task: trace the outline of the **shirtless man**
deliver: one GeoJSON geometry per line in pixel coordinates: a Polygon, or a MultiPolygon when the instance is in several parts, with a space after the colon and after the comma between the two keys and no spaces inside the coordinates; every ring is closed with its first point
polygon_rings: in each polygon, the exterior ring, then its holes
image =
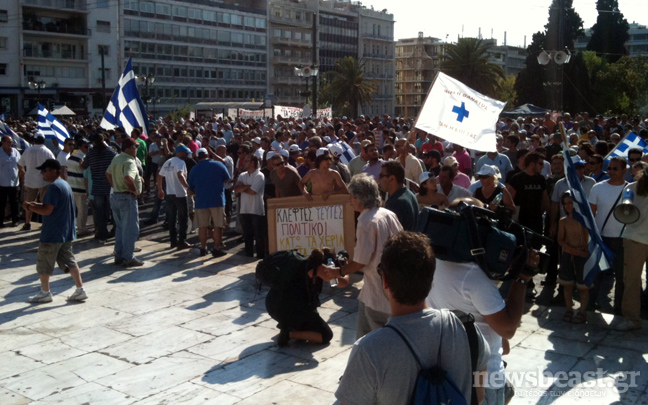
{"type": "Polygon", "coordinates": [[[584,266],[587,259],[589,257],[588,246],[589,237],[588,232],[577,220],[573,218],[573,208],[574,202],[570,191],[566,191],[561,197],[563,208],[567,215],[560,219],[558,229],[558,242],[563,251],[560,264],[559,283],[564,286],[564,294],[566,307],[566,311],[563,317],[563,321],[582,324],[586,322],[586,311],[589,299],[589,288],[584,283],[584,266]],[[573,289],[575,283],[580,295],[580,306],[579,311],[575,317],[573,314],[573,289]]]}
{"type": "Polygon", "coordinates": [[[325,148],[319,148],[316,153],[316,160],[315,169],[308,172],[301,181],[302,187],[302,193],[310,202],[312,199],[312,195],[321,195],[323,200],[327,200],[329,195],[334,194],[348,194],[347,188],[340,175],[337,171],[330,169],[332,162],[332,157],[329,150],[325,148]],[[309,194],[306,186],[309,181],[311,182],[311,193],[309,194]]]}

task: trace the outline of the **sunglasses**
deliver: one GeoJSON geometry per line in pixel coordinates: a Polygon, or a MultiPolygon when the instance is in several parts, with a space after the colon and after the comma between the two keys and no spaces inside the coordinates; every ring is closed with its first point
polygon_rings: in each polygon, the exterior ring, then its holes
{"type": "Polygon", "coordinates": [[[612,166],[608,167],[608,171],[619,171],[623,170],[619,167],[612,166]]]}
{"type": "Polygon", "coordinates": [[[479,177],[478,175],[479,179],[483,180],[484,179],[490,178],[492,176],[488,175],[479,175],[479,177]]]}
{"type": "Polygon", "coordinates": [[[378,177],[381,178],[388,177],[391,175],[387,174],[384,174],[380,173],[378,177]]]}

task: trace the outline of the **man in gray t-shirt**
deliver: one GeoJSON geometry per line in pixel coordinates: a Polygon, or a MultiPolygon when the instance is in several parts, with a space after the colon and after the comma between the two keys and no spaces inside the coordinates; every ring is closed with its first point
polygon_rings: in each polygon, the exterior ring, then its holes
{"type": "MultiPolygon", "coordinates": [[[[449,311],[428,308],[425,299],[431,287],[435,266],[435,260],[427,237],[421,234],[404,231],[391,237],[385,245],[381,261],[383,287],[391,308],[391,317],[387,325],[398,329],[413,348],[426,369],[439,364],[451,377],[469,403],[472,393],[472,374],[470,350],[466,332],[460,320],[449,311]]],[[[352,350],[343,376],[335,395],[340,402],[346,404],[406,404],[410,402],[420,369],[415,359],[400,336],[393,330],[384,326],[357,340],[352,350]]],[[[486,370],[490,352],[488,344],[477,327],[478,341],[477,371],[486,370]]],[[[480,403],[483,397],[483,389],[477,388],[477,395],[480,403]]]]}

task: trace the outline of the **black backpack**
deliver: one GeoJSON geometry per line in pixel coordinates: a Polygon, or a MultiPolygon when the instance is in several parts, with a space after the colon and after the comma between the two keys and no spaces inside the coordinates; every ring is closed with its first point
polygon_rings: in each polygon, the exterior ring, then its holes
{"type": "Polygon", "coordinates": [[[301,254],[296,250],[289,250],[287,251],[279,251],[266,256],[262,261],[257,264],[256,271],[256,279],[262,284],[272,289],[283,290],[290,288],[291,284],[295,277],[301,274],[307,270],[311,264],[307,257],[301,254]]]}
{"type": "MultiPolygon", "coordinates": [[[[410,344],[403,334],[394,326],[388,324],[384,326],[391,329],[397,333],[406,345],[418,364],[419,370],[414,391],[409,403],[414,405],[425,404],[443,404],[464,405],[469,403],[454,382],[451,376],[438,364],[426,369],[422,368],[422,363],[410,344]]],[[[472,314],[467,314],[457,311],[456,315],[462,323],[466,331],[470,350],[471,366],[473,381],[470,404],[477,405],[477,398],[474,378],[477,365],[478,355],[478,335],[474,324],[475,320],[472,314]]],[[[437,356],[437,362],[441,357],[441,346],[442,342],[440,340],[439,345],[439,352],[437,356]]],[[[442,323],[444,318],[442,310],[442,323]]],[[[442,339],[441,335],[438,339],[442,339]]]]}

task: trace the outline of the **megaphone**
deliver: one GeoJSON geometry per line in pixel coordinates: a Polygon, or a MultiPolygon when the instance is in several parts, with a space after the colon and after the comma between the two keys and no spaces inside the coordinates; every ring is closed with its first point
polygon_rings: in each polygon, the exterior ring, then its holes
{"type": "Polygon", "coordinates": [[[538,63],[542,65],[546,65],[549,63],[551,59],[551,55],[545,51],[543,50],[537,57],[538,63]]]}
{"type": "Polygon", "coordinates": [[[554,60],[556,64],[561,65],[568,62],[571,56],[564,51],[557,51],[554,57],[554,60]]]}
{"type": "Polygon", "coordinates": [[[635,223],[639,219],[641,214],[638,208],[633,204],[634,196],[634,192],[630,188],[626,188],[622,199],[621,204],[617,205],[614,209],[613,213],[616,220],[623,224],[630,224],[635,223]]]}

